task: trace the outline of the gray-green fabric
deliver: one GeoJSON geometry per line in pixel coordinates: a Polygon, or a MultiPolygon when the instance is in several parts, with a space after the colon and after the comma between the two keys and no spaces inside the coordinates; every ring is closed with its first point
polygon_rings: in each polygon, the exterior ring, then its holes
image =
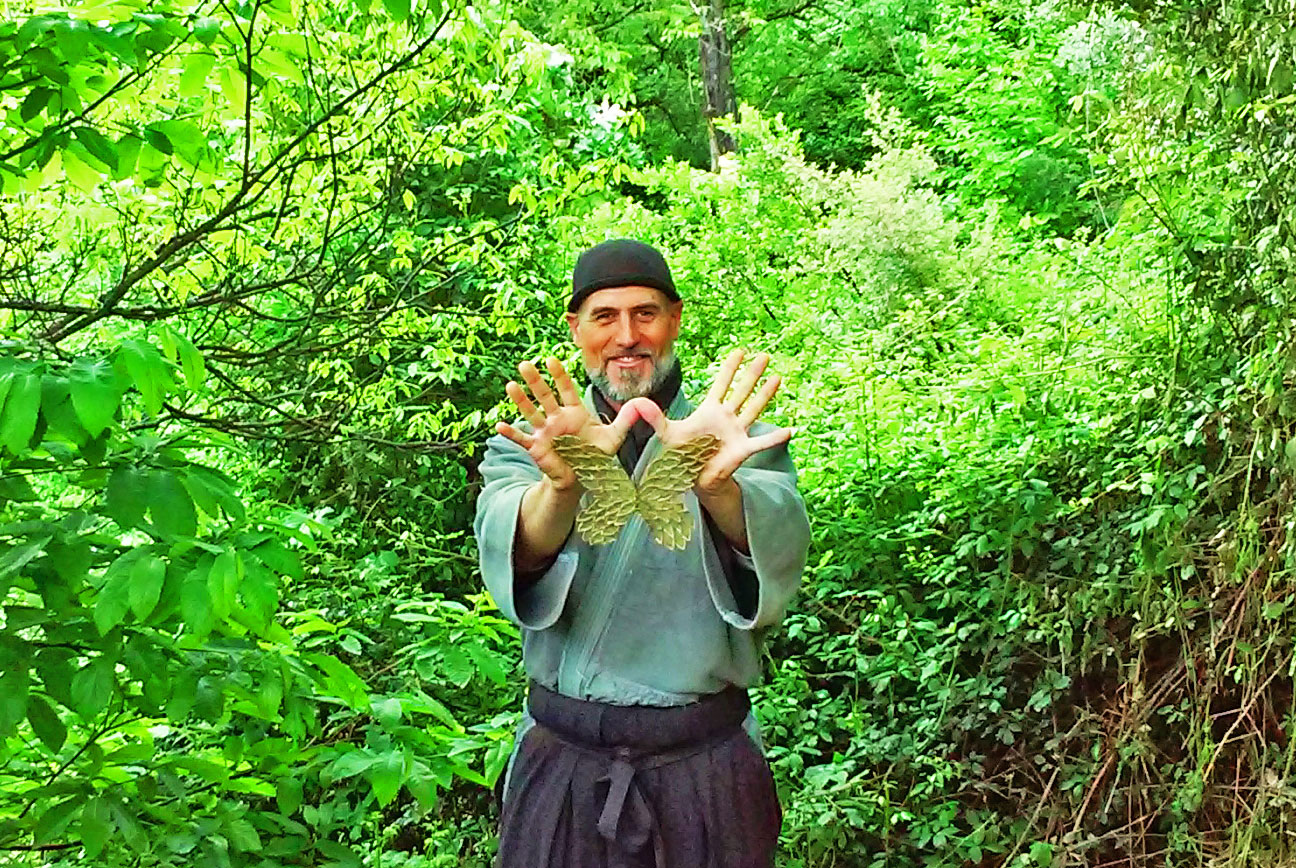
{"type": "MultiPolygon", "coordinates": [[[[613,544],[590,547],[574,531],[550,568],[527,589],[517,592],[511,555],[522,496],[542,475],[526,451],[502,436],[494,436],[480,467],[485,484],[478,500],[475,528],[484,583],[505,616],[522,628],[524,665],[530,677],[566,696],[624,705],[679,706],[720,690],[727,684],[749,687],[758,680],[760,643],[766,628],[778,622],[800,582],[809,542],[809,525],[803,502],[796,489],[796,473],[785,446],[751,456],[733,476],[742,491],[747,532],[759,588],[756,612],[747,618],[738,610],[695,494],[684,493],[695,533],[683,551],[671,551],[655,543],[641,517],[633,516],[613,544]]],[[[637,482],[661,445],[654,435],[641,456],[632,477],[637,482]]],[[[666,411],[670,419],[684,418],[694,409],[681,392],[666,411]]],[[[772,429],[757,422],[752,434],[772,429]]]]}

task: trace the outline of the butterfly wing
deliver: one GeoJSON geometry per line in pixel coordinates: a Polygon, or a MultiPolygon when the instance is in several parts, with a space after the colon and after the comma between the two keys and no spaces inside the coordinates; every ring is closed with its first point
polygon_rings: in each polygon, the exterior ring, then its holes
{"type": "Polygon", "coordinates": [[[669,549],[682,550],[692,536],[692,518],[685,506],[682,495],[693,485],[702,467],[719,449],[719,440],[707,434],[677,446],[665,449],[654,458],[645,471],[637,492],[637,507],[659,544],[669,549]]]}
{"type": "Polygon", "coordinates": [[[564,435],[554,438],[553,445],[555,450],[569,465],[586,491],[586,499],[576,517],[576,531],[591,545],[601,545],[613,542],[635,509],[636,500],[634,484],[621,466],[616,457],[608,454],[578,436],[564,435]]]}

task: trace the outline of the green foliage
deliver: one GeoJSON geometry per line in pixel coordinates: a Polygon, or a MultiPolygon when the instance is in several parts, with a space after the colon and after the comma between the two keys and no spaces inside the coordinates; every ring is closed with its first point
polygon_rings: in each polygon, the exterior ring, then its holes
{"type": "Polygon", "coordinates": [[[469,533],[480,443],[506,410],[501,385],[519,359],[568,350],[561,315],[571,259],[591,241],[632,234],[665,250],[685,299],[685,388],[698,392],[727,347],[767,348],[786,381],[767,417],[799,428],[793,445],[816,535],[805,587],[771,645],[757,709],[785,808],[783,865],[1271,864],[1290,855],[1292,490],[1296,480],[1296,361],[1291,342],[1291,9],[1275,0],[1188,13],[1170,3],[1091,9],[1039,4],[733,3],[728,10],[742,108],[737,153],[708,173],[695,69],[696,9],[668,4],[611,17],[591,4],[273,3],[107,3],[37,11],[1,25],[0,449],[0,851],[15,864],[486,866],[493,855],[491,788],[507,761],[521,696],[517,633],[482,595],[469,533]]]}

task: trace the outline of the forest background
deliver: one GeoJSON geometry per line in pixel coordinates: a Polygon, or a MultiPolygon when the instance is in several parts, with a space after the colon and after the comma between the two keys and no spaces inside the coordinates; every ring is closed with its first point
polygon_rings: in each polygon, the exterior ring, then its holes
{"type": "Polygon", "coordinates": [[[769,418],[799,427],[793,446],[815,534],[803,591],[769,645],[765,683],[754,693],[785,811],[782,866],[1276,865],[1289,857],[1295,827],[1292,487],[1296,472],[1294,73],[1296,12],[1291,0],[1028,2],[1021,0],[752,0],[673,2],[390,0],[92,0],[57,7],[8,2],[0,37],[0,863],[27,866],[486,866],[494,846],[490,787],[505,762],[521,696],[517,635],[481,592],[470,527],[482,443],[507,409],[501,388],[518,360],[552,352],[574,361],[560,317],[574,253],[607,236],[635,235],[665,250],[685,298],[685,387],[697,394],[727,347],[768,349],[786,382],[769,418]]]}

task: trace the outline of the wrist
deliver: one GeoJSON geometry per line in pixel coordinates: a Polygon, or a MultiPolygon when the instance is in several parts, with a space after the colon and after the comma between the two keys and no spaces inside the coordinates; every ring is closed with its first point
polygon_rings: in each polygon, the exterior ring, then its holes
{"type": "Polygon", "coordinates": [[[564,502],[578,502],[583,491],[578,479],[573,475],[569,481],[560,481],[546,475],[542,479],[540,484],[544,487],[546,496],[554,500],[564,502]]]}
{"type": "Polygon", "coordinates": [[[712,504],[730,501],[735,498],[741,499],[741,491],[737,483],[731,476],[706,486],[699,483],[693,487],[700,502],[704,507],[712,504]]]}

